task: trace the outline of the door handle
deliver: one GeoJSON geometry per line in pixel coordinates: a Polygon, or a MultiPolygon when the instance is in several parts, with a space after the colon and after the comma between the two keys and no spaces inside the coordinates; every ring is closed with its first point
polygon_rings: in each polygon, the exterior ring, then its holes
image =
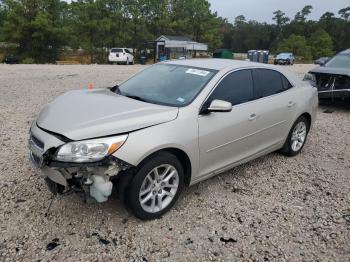
{"type": "Polygon", "coordinates": [[[289,108],[294,106],[296,104],[292,101],[289,101],[288,106],[289,108]]]}
{"type": "Polygon", "coordinates": [[[254,113],[255,114],[251,114],[248,119],[250,121],[252,121],[256,119],[257,117],[258,116],[254,113]]]}

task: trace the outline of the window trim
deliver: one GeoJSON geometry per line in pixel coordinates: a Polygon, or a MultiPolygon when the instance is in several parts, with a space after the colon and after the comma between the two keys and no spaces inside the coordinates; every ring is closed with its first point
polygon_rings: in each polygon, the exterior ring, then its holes
{"type": "MultiPolygon", "coordinates": [[[[228,71],[215,83],[213,87],[203,101],[199,108],[199,116],[204,114],[205,110],[204,106],[214,91],[219,85],[224,78],[228,75],[235,72],[243,70],[250,70],[252,75],[253,85],[253,89],[254,99],[231,107],[235,107],[251,103],[258,100],[267,98],[282,94],[283,93],[288,91],[295,87],[295,84],[283,73],[278,70],[272,68],[260,67],[243,67],[241,68],[236,68],[228,71]],[[259,98],[255,97],[255,91],[253,71],[255,69],[265,69],[275,71],[282,75],[287,79],[291,86],[290,88],[283,91],[284,92],[277,93],[272,95],[259,98]]],[[[282,77],[281,80],[282,82],[282,77]]]]}
{"type": "MultiPolygon", "coordinates": [[[[225,77],[232,73],[239,71],[246,70],[248,70],[253,71],[251,70],[255,68],[249,67],[245,67],[247,68],[236,68],[228,71],[215,83],[213,87],[205,98],[200,106],[199,113],[199,115],[203,115],[205,111],[205,110],[204,106],[212,94],[222,81],[225,77]]],[[[253,102],[256,99],[252,99],[254,100],[248,101],[234,106],[238,106],[253,102]]],[[[253,95],[254,93],[254,83],[253,74],[252,76],[253,84],[253,95]]],[[[234,107],[233,105],[232,107],[234,107]]],[[[251,73],[252,74],[252,71],[251,73]]]]}
{"type": "MultiPolygon", "coordinates": [[[[276,72],[280,74],[280,77],[282,86],[283,88],[283,83],[282,76],[284,76],[291,86],[291,87],[280,92],[272,94],[267,96],[259,97],[256,96],[254,100],[251,101],[253,101],[261,99],[270,97],[281,94],[295,87],[287,77],[281,72],[272,68],[256,67],[251,69],[255,70],[258,69],[268,70],[276,72]]],[[[256,91],[254,78],[254,73],[253,75],[254,91],[254,95],[256,95],[256,91]]]]}
{"type": "MultiPolygon", "coordinates": [[[[255,95],[254,88],[254,84],[253,73],[251,69],[249,68],[245,68],[243,69],[235,70],[231,71],[226,74],[221,78],[220,79],[215,86],[206,99],[202,106],[203,107],[210,98],[211,96],[224,80],[227,77],[232,74],[236,73],[240,71],[244,71],[246,70],[250,71],[251,78],[252,82],[253,94],[253,99],[249,101],[244,102],[237,104],[233,105],[232,103],[232,107],[234,106],[238,106],[241,104],[250,103],[248,102],[254,101],[255,95]]],[[[226,101],[229,102],[231,101],[226,101]]]]}

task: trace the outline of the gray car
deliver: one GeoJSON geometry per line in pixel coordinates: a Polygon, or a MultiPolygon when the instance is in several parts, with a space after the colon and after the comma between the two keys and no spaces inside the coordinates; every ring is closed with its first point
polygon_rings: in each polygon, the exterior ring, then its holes
{"type": "Polygon", "coordinates": [[[322,66],[313,69],[309,71],[309,73],[305,75],[304,80],[310,81],[311,85],[316,86],[318,90],[318,94],[320,99],[330,99],[332,100],[339,99],[343,100],[350,99],[350,48],[339,53],[322,66]]]}
{"type": "Polygon", "coordinates": [[[106,201],[114,188],[136,217],[143,219],[151,219],[159,217],[168,211],[176,202],[184,186],[189,186],[209,178],[231,168],[277,150],[288,156],[293,156],[299,153],[305,144],[308,133],[315,119],[318,102],[317,90],[307,82],[300,81],[290,71],[282,71],[278,67],[256,63],[217,59],[193,59],[172,61],[159,63],[144,70],[118,86],[103,89],[71,91],[59,97],[46,106],[31,126],[29,144],[31,161],[42,174],[51,192],[62,194],[72,191],[80,192],[100,203],[106,201]]]}

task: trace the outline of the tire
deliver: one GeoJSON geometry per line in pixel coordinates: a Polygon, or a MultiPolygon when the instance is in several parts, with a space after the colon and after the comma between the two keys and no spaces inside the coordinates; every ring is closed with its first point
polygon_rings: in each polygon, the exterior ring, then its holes
{"type": "Polygon", "coordinates": [[[300,116],[295,122],[292,127],[289,133],[284,145],[280,151],[280,153],[281,153],[287,156],[294,156],[300,153],[300,152],[303,148],[306,142],[308,134],[310,128],[310,124],[307,119],[303,116],[300,116]],[[294,134],[299,133],[299,137],[294,134]]]}
{"type": "Polygon", "coordinates": [[[162,153],[156,154],[139,167],[128,188],[126,194],[127,196],[126,203],[136,217],[145,220],[155,219],[160,217],[169,211],[173,206],[181,193],[184,183],[184,172],[180,161],[172,154],[163,151],[162,153]],[[159,176],[159,181],[156,181],[156,174],[155,169],[157,169],[159,176]]]}

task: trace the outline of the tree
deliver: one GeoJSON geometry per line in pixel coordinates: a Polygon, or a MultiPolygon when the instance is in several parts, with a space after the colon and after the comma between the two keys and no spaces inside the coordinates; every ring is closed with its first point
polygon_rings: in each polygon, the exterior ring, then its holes
{"type": "Polygon", "coordinates": [[[328,33],[325,30],[321,29],[317,30],[319,31],[314,32],[308,40],[308,43],[311,48],[312,55],[314,59],[316,59],[320,57],[325,56],[329,57],[333,55],[333,44],[332,39],[328,33]]]}
{"type": "Polygon", "coordinates": [[[307,44],[306,38],[304,36],[294,35],[294,34],[280,42],[279,46],[278,47],[278,52],[291,52],[298,56],[302,56],[304,60],[311,60],[311,52],[310,48],[307,44]]]}
{"type": "Polygon", "coordinates": [[[6,18],[7,10],[6,12],[5,6],[2,1],[3,0],[0,0],[0,42],[4,41],[3,36],[2,32],[1,34],[1,29],[3,26],[5,22],[6,18]]]}
{"type": "Polygon", "coordinates": [[[347,21],[349,21],[350,17],[350,6],[339,10],[338,14],[344,19],[347,21]]]}
{"type": "Polygon", "coordinates": [[[273,13],[274,24],[262,23],[247,19],[242,15],[237,16],[233,23],[211,11],[209,0],[76,0],[72,1],[64,0],[0,0],[0,42],[13,43],[18,54],[23,58],[28,57],[33,58],[38,62],[51,62],[57,59],[66,46],[74,49],[81,48],[89,54],[91,63],[106,62],[108,49],[112,47],[125,46],[133,48],[139,51],[143,48],[146,41],[155,39],[161,35],[173,35],[188,36],[195,41],[207,43],[210,50],[218,48],[226,48],[231,49],[235,52],[245,52],[250,49],[268,49],[272,51],[291,51],[301,56],[308,58],[322,54],[328,54],[332,51],[339,51],[349,47],[350,39],[350,6],[339,10],[340,18],[329,12],[324,13],[318,21],[307,20],[312,10],[312,6],[307,5],[297,13],[292,21],[280,9],[273,13]]]}
{"type": "Polygon", "coordinates": [[[245,23],[246,23],[246,19],[245,16],[241,15],[240,15],[236,17],[235,16],[234,25],[237,26],[241,25],[245,23]]]}
{"type": "Polygon", "coordinates": [[[334,19],[335,17],[334,13],[330,12],[326,12],[320,17],[320,21],[325,20],[329,21],[330,20],[334,19]]]}
{"type": "Polygon", "coordinates": [[[212,13],[210,9],[210,3],[206,0],[171,0],[170,2],[171,29],[172,27],[173,32],[179,35],[185,35],[191,37],[195,41],[208,43],[210,49],[219,47],[221,45],[222,37],[219,32],[220,21],[218,18],[216,13],[212,13]]]}
{"type": "Polygon", "coordinates": [[[7,10],[6,20],[3,25],[4,40],[18,45],[18,53],[22,58],[27,57],[33,58],[38,62],[54,61],[58,56],[59,50],[65,43],[65,28],[63,27],[61,18],[66,4],[58,0],[4,0],[4,4],[7,10]]]}
{"type": "Polygon", "coordinates": [[[280,10],[278,10],[272,13],[274,14],[273,20],[276,21],[277,27],[279,30],[291,20],[289,18],[285,16],[285,13],[280,10]]]}
{"type": "Polygon", "coordinates": [[[312,12],[310,11],[314,8],[310,5],[306,5],[301,11],[297,12],[297,14],[295,16],[294,20],[298,22],[306,22],[307,16],[312,12]]]}

